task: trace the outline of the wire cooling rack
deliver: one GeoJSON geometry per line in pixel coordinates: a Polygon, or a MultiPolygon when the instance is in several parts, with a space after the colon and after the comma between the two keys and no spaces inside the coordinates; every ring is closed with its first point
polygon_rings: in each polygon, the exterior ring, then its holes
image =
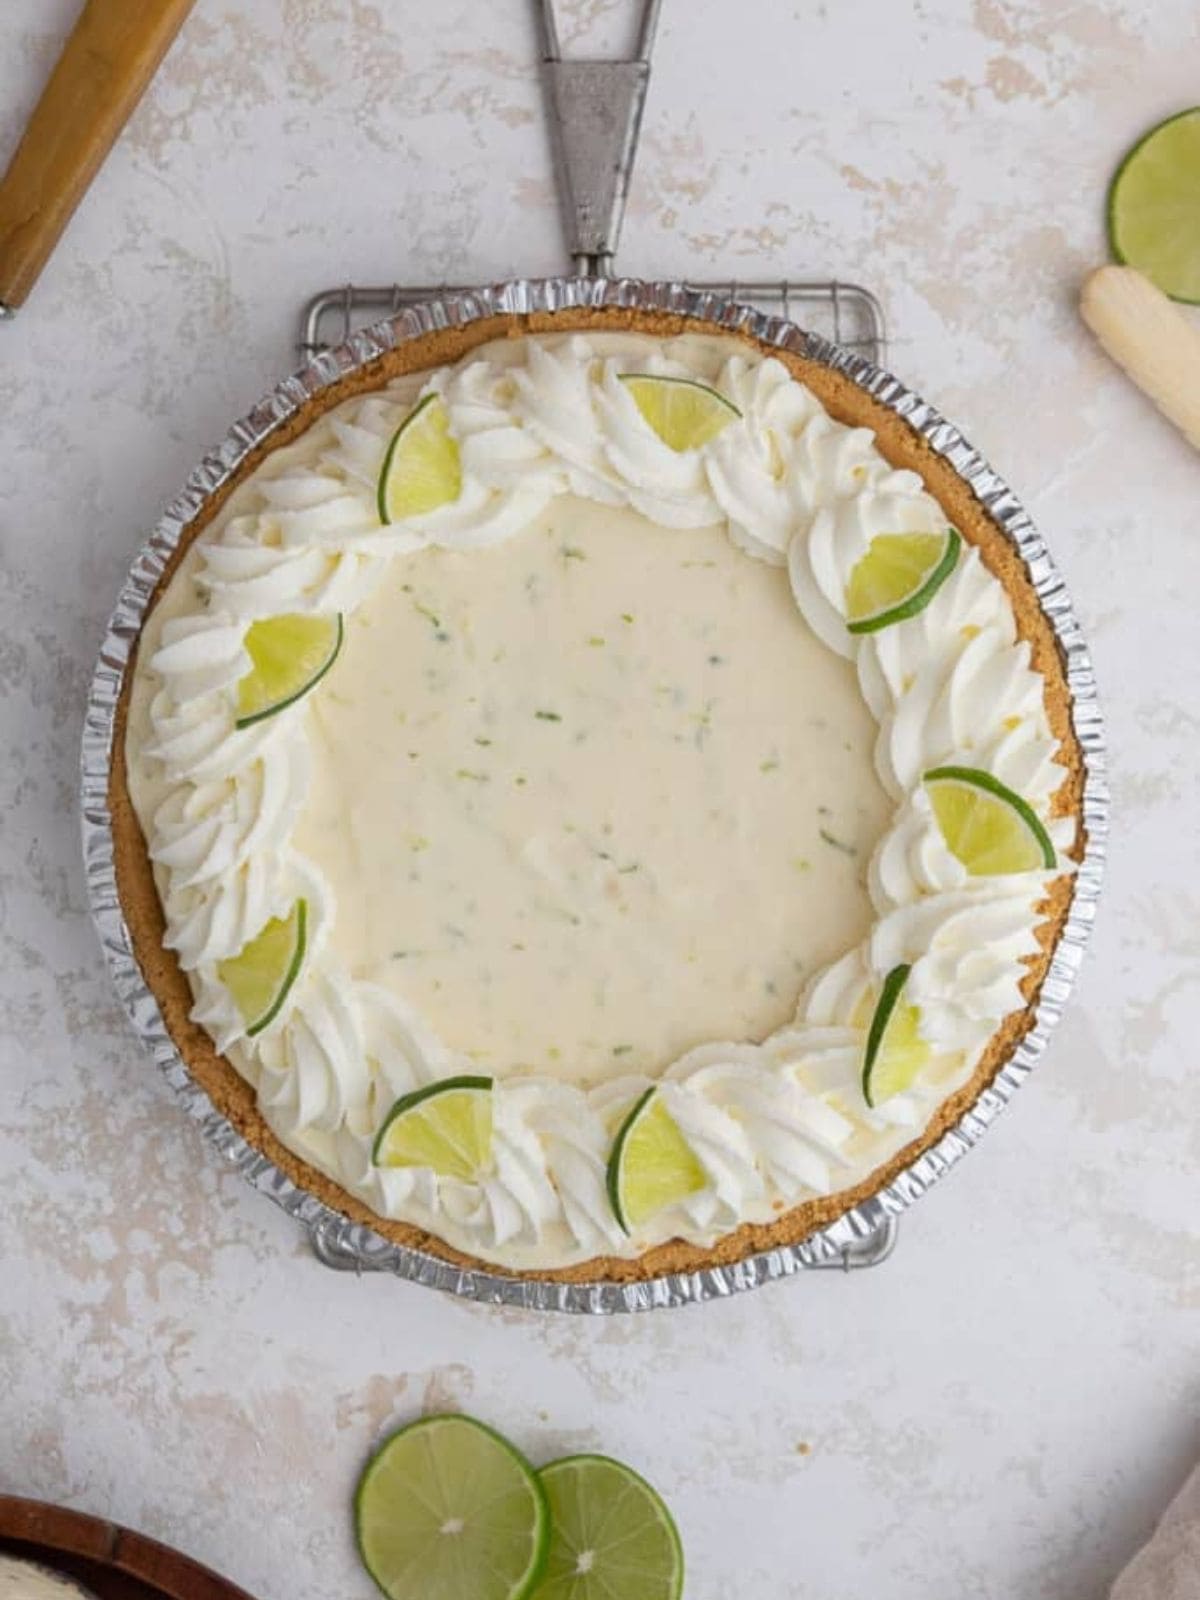
{"type": "MultiPolygon", "coordinates": [[[[650,61],[662,0],[644,0],[635,56],[628,60],[563,60],[551,0],[534,0],[538,12],[547,113],[556,157],[559,193],[572,269],[581,278],[615,276],[615,257],[650,74],[650,61]]],[[[687,282],[687,289],[707,291],[790,321],[880,366],[886,366],[887,332],[883,307],[873,291],[859,284],[832,278],[785,277],[776,279],[715,278],[687,282]]],[[[344,284],[316,292],[301,312],[297,343],[303,361],[348,341],[355,332],[412,306],[441,301],[447,294],[470,293],[474,286],[448,283],[396,284],[344,284]]],[[[389,1271],[394,1253],[381,1238],[376,1251],[363,1229],[341,1218],[326,1218],[309,1228],[314,1253],[325,1266],[343,1272],[389,1271]]],[[[802,1263],[806,1270],[851,1270],[878,1265],[892,1253],[898,1234],[897,1218],[881,1212],[877,1228],[844,1244],[837,1255],[802,1263]]]]}
{"type": "MultiPolygon", "coordinates": [[[[687,289],[712,292],[730,300],[749,304],[758,310],[798,322],[801,326],[881,366],[886,366],[887,336],[883,307],[874,293],[859,284],[835,279],[784,278],[763,280],[707,279],[686,282],[687,289]]],[[[411,306],[441,299],[448,293],[469,293],[469,286],[445,284],[361,286],[349,283],[320,291],[307,303],[301,315],[297,343],[299,353],[304,360],[347,341],[355,331],[411,306]]]]}

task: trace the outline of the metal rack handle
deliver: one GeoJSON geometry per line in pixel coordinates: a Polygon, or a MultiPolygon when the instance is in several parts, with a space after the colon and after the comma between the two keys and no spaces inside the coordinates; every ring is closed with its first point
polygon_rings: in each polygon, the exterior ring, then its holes
{"type": "Polygon", "coordinates": [[[560,198],[573,268],[580,275],[609,276],[619,239],[650,76],[650,58],[663,0],[644,0],[636,58],[624,60],[562,60],[553,0],[538,0],[543,46],[543,74],[559,179],[560,198]]]}

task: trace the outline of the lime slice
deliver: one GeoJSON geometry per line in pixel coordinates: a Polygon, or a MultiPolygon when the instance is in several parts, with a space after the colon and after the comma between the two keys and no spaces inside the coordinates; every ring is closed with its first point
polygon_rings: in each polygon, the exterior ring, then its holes
{"type": "Polygon", "coordinates": [[[1200,303],[1200,107],[1195,107],[1158,124],[1128,153],[1112,181],[1108,198],[1108,224],[1110,244],[1116,259],[1141,271],[1171,298],[1190,303],[1200,303]]]}
{"type": "Polygon", "coordinates": [[[252,1037],[264,1030],[277,1016],[301,969],[307,945],[307,901],[299,897],[286,917],[274,918],[236,955],[218,963],[216,975],[230,993],[246,1025],[246,1035],[252,1037]]]}
{"type": "Polygon", "coordinates": [[[1054,868],[1057,862],[1054,848],[1045,828],[1026,801],[989,773],[968,767],[943,766],[924,773],[923,783],[946,844],[971,876],[991,876],[1054,868]]]}
{"type": "Polygon", "coordinates": [[[390,442],[382,467],[378,487],[377,503],[381,521],[387,525],[425,514],[458,500],[463,485],[459,444],[449,430],[449,419],[443,402],[437,394],[427,395],[402,422],[390,442]]]}
{"type": "Polygon", "coordinates": [[[490,1160],[492,1133],[492,1078],[483,1076],[450,1077],[400,1097],[392,1107],[375,1141],[372,1158],[375,1164],[387,1167],[423,1167],[443,1176],[470,1181],[476,1180],[490,1160]]]}
{"type": "Polygon", "coordinates": [[[732,403],[714,389],[690,379],[623,373],[621,380],[629,390],[642,417],[658,437],[671,449],[677,452],[700,448],[742,414],[732,403]]]}
{"type": "Polygon", "coordinates": [[[534,1587],[544,1567],[549,1537],[549,1515],[544,1491],[525,1459],[494,1431],[466,1416],[438,1415],[422,1419],[391,1435],[369,1461],[359,1480],[354,1505],[358,1545],[365,1568],[389,1600],[524,1600],[534,1587]]]}
{"type": "Polygon", "coordinates": [[[304,696],[329,671],[340,651],[344,633],[342,617],[299,614],[286,614],[252,623],[243,641],[253,667],[237,682],[237,728],[241,729],[275,714],[304,696]]]}
{"type": "Polygon", "coordinates": [[[851,572],[847,590],[847,625],[851,634],[869,633],[914,616],[924,609],[953,570],[961,548],[961,537],[952,527],[943,534],[878,534],[851,572]]]}
{"type": "Polygon", "coordinates": [[[683,1137],[657,1089],[651,1087],[639,1098],[618,1132],[608,1164],[606,1179],[609,1198],[618,1222],[627,1234],[658,1212],[707,1187],[709,1180],[705,1169],[683,1137]]]}
{"type": "Polygon", "coordinates": [[[932,1048],[918,1034],[920,1016],[918,1007],[902,1002],[902,991],[911,970],[910,964],[894,967],[886,977],[871,1021],[865,1050],[862,1085],[867,1104],[872,1107],[909,1088],[931,1058],[932,1048]]]}
{"type": "Polygon", "coordinates": [[[660,1496],[643,1478],[618,1461],[600,1455],[577,1455],[553,1462],[537,1473],[549,1503],[551,1522],[549,1551],[544,1575],[536,1591],[536,1600],[616,1600],[616,1596],[639,1600],[678,1600],[683,1588],[684,1564],[682,1547],[674,1521],[660,1496]]]}

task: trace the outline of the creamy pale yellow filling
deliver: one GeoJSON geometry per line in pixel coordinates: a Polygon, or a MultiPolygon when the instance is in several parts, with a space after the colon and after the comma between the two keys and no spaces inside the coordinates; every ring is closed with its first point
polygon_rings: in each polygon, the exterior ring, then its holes
{"type": "Polygon", "coordinates": [[[803,979],[862,937],[871,922],[864,867],[889,811],[869,758],[874,732],[850,664],[827,652],[797,615],[784,572],[738,552],[722,529],[668,531],[635,514],[564,496],[523,533],[492,549],[455,553],[436,549],[398,560],[350,622],[342,655],[310,704],[313,783],[293,844],[328,877],[338,907],[331,945],[354,977],[382,984],[414,1004],[446,1041],[495,1074],[531,1069],[587,1084],[633,1068],[657,1073],[686,1048],[716,1038],[759,1038],[791,1017],[803,979]]]}

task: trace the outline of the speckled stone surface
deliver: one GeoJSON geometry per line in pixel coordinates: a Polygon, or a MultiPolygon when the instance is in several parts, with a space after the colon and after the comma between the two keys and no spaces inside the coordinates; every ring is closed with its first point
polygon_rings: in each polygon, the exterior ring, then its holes
{"type": "MultiPolygon", "coordinates": [[[[580,1448],[621,1453],[658,1483],[680,1515],[692,1600],[737,1594],[839,1600],[1098,1597],[1153,1523],[1196,1453],[1200,1330],[1195,1193],[1200,1115],[1195,1039],[1200,993],[1198,505],[1200,462],[1094,350],[1072,311],[1078,278],[1103,252],[1099,199],[1121,149],[1148,123],[1195,100],[1200,31],[1193,0],[921,0],[804,7],[666,3],[620,265],[631,273],[827,274],[861,278],[883,293],[893,326],[892,366],[957,420],[1013,482],[1046,532],[1090,633],[1110,723],[1116,820],[1109,891],[1077,997],[1042,1066],[992,1136],[907,1219],[891,1262],[851,1278],[812,1275],[725,1303],[621,1321],[540,1319],[453,1302],[392,1281],[339,1279],[318,1267],[293,1224],[217,1165],[142,1057],[113,999],[85,911],[75,803],[80,716],[96,643],[129,557],[196,457],[291,362],[296,311],[312,290],[345,280],[480,278],[560,269],[562,255],[528,7],[520,0],[396,8],[345,0],[202,0],[23,314],[0,334],[0,1171],[0,1490],[43,1496],[131,1523],[217,1566],[265,1600],[367,1600],[346,1510],[358,1464],[385,1429],[428,1408],[466,1406],[506,1430],[537,1459],[580,1448]]],[[[10,152],[76,7],[67,0],[9,0],[0,10],[0,159],[10,152]]],[[[564,8],[565,45],[619,43],[623,8],[596,1],[564,8]]]]}

